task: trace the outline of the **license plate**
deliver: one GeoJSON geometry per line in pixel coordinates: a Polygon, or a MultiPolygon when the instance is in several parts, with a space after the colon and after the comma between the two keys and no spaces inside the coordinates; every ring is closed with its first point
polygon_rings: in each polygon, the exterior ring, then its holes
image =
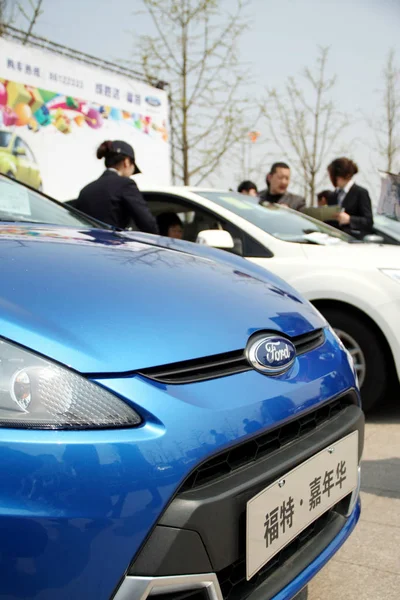
{"type": "Polygon", "coordinates": [[[247,502],[247,532],[246,563],[248,580],[255,574],[277,553],[321,515],[356,488],[358,483],[358,432],[356,431],[328,447],[294,469],[247,502]]]}

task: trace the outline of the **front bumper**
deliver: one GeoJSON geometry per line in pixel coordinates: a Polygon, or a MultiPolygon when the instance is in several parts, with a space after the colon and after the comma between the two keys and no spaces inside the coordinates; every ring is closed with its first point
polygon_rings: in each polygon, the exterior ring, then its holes
{"type": "MultiPolygon", "coordinates": [[[[362,453],[364,418],[358,406],[348,403],[352,394],[343,397],[341,407],[324,424],[267,456],[205,484],[192,487],[184,483],[135,559],[116,595],[116,600],[144,600],[155,595],[162,598],[237,600],[267,600],[292,598],[343,543],[356,524],[359,514],[358,500],[359,490],[349,495],[313,523],[279,553],[249,582],[245,575],[245,514],[247,501],[275,480],[324,448],[354,431],[359,431],[359,459],[362,453]]],[[[309,415],[309,422],[319,414],[312,411],[309,415]]],[[[286,430],[281,427],[281,435],[287,435],[286,430]]],[[[213,464],[219,464],[216,456],[213,464]]],[[[249,452],[246,444],[244,452],[249,452]]]]}
{"type": "MultiPolygon", "coordinates": [[[[181,594],[187,592],[187,600],[223,600],[223,596],[217,575],[213,573],[204,574],[153,578],[149,577],[130,576],[126,577],[113,600],[142,600],[156,596],[161,600],[167,594],[175,595],[176,599],[181,594]]],[[[314,554],[318,553],[290,583],[273,596],[273,600],[292,600],[326,564],[342,546],[354,529],[359,519],[361,506],[359,497],[357,494],[357,502],[347,520],[341,524],[338,531],[332,527],[331,533],[335,533],[332,541],[326,545],[326,540],[322,535],[320,539],[312,541],[314,554]]],[[[256,594],[247,597],[248,600],[263,600],[270,597],[271,588],[266,590],[264,587],[257,590],[256,594]]],[[[304,553],[304,557],[307,561],[311,555],[304,553]]]]}

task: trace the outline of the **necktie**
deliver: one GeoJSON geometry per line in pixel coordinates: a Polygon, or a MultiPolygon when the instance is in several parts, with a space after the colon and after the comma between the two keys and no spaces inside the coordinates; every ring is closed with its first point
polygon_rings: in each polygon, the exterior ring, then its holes
{"type": "Polygon", "coordinates": [[[341,207],[342,205],[342,203],[346,195],[346,193],[343,189],[339,189],[338,194],[337,192],[337,197],[338,203],[341,207]]]}

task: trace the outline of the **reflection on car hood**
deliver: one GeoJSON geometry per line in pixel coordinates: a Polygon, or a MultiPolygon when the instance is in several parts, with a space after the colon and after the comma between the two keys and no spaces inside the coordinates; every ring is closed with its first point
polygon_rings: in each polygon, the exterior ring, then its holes
{"type": "Polygon", "coordinates": [[[252,271],[251,265],[239,258],[227,256],[226,264],[194,255],[197,246],[186,243],[178,244],[184,251],[165,248],[162,239],[151,235],[152,246],[111,231],[0,225],[0,261],[3,269],[0,283],[0,335],[86,373],[117,373],[245,348],[248,337],[256,330],[263,329],[284,332],[291,336],[300,335],[324,324],[317,312],[286,285],[277,285],[277,279],[262,269],[252,271]]]}

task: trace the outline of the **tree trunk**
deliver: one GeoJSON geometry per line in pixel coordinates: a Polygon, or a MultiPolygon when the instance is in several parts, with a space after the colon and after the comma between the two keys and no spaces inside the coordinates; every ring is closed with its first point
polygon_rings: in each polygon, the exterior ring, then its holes
{"type": "Polygon", "coordinates": [[[187,66],[188,56],[187,52],[188,32],[186,4],[184,1],[184,17],[185,21],[182,28],[182,141],[183,177],[182,177],[184,185],[189,185],[190,181],[189,170],[189,156],[188,133],[188,88],[187,75],[188,77],[187,66]]]}

